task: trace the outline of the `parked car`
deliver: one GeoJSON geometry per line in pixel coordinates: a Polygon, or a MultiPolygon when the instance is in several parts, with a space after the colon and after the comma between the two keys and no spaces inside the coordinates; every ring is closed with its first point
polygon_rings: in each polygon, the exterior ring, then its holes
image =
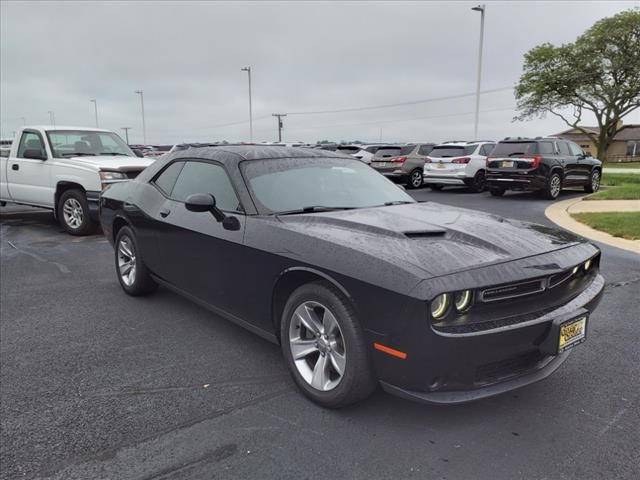
{"type": "Polygon", "coordinates": [[[487,156],[494,146],[496,142],[488,141],[476,141],[474,142],[449,142],[438,145],[433,148],[425,165],[424,181],[432,190],[441,190],[444,186],[451,185],[457,186],[466,185],[472,192],[481,192],[486,188],[485,175],[485,165],[487,156]]]}
{"type": "Polygon", "coordinates": [[[0,200],[3,204],[12,203],[40,207],[52,210],[62,226],[72,235],[84,235],[94,232],[98,224],[98,200],[101,190],[109,184],[134,178],[154,160],[138,158],[120,137],[111,131],[80,127],[23,127],[19,132],[8,156],[0,158],[0,200]]]}
{"type": "Polygon", "coordinates": [[[118,282],[128,295],[144,295],[162,284],[279,345],[296,385],[312,400],[326,407],[339,407],[364,399],[380,384],[386,390],[410,399],[439,404],[464,402],[502,393],[543,379],[560,367],[572,348],[585,340],[591,313],[601,298],[605,282],[599,272],[599,248],[565,231],[439,204],[416,202],[401,189],[359,161],[329,152],[309,149],[250,146],[185,148],[156,161],[132,182],[113,184],[101,195],[101,225],[113,248],[118,282]]]}
{"type": "Polygon", "coordinates": [[[362,161],[365,163],[370,164],[373,156],[382,145],[338,145],[335,150],[335,152],[350,155],[357,159],[362,161]]]}
{"type": "Polygon", "coordinates": [[[149,150],[142,154],[146,157],[153,157],[157,159],[171,150],[175,145],[172,144],[168,145],[155,145],[149,150]]]}
{"type": "Polygon", "coordinates": [[[405,184],[410,188],[419,188],[423,186],[424,165],[428,159],[428,155],[436,145],[432,143],[422,143],[420,144],[411,144],[404,146],[389,146],[378,149],[371,160],[371,166],[384,175],[395,182],[405,184]]]}
{"type": "Polygon", "coordinates": [[[501,196],[508,190],[524,190],[541,192],[549,199],[557,199],[563,187],[579,186],[589,193],[599,190],[602,170],[602,162],[585,153],[577,144],[567,140],[551,137],[538,137],[533,139],[529,138],[507,138],[498,142],[487,161],[487,180],[490,192],[494,196],[501,196]]]}

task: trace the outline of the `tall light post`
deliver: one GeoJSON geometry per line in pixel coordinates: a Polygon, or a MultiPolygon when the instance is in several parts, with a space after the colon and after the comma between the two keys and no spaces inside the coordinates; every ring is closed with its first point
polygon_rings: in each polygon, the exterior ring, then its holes
{"type": "Polygon", "coordinates": [[[282,137],[283,123],[282,118],[288,115],[281,113],[279,114],[275,113],[277,114],[272,114],[273,117],[277,117],[278,121],[278,142],[281,143],[282,141],[282,137]]]}
{"type": "Polygon", "coordinates": [[[121,129],[125,131],[126,141],[127,145],[129,145],[129,136],[128,131],[132,128],[130,127],[121,127],[121,129]]]}
{"type": "Polygon", "coordinates": [[[48,113],[50,117],[50,121],[51,125],[53,125],[55,131],[56,128],[55,113],[54,111],[48,111],[48,113]]]}
{"type": "Polygon", "coordinates": [[[241,68],[241,71],[246,71],[248,74],[249,101],[249,116],[250,136],[250,142],[253,143],[253,136],[252,113],[252,97],[251,74],[251,66],[241,68]]]}
{"type": "Polygon", "coordinates": [[[95,119],[96,128],[100,127],[99,126],[98,117],[97,100],[95,99],[91,99],[90,102],[94,103],[95,119]]]}
{"type": "Polygon", "coordinates": [[[481,81],[482,64],[483,42],[484,30],[485,10],[486,6],[482,4],[472,8],[473,11],[477,11],[481,13],[481,20],[480,35],[478,59],[477,84],[476,89],[475,121],[474,126],[474,140],[478,139],[479,110],[481,81]]]}
{"type": "Polygon", "coordinates": [[[141,107],[142,117],[143,137],[143,144],[147,145],[146,144],[146,134],[145,115],[143,93],[143,91],[141,90],[136,90],[135,93],[140,95],[141,107]]]}

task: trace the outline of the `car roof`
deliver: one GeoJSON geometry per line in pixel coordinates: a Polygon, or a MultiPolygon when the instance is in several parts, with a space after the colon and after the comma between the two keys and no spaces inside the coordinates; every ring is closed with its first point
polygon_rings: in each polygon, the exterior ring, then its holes
{"type": "Polygon", "coordinates": [[[533,138],[529,137],[506,137],[498,142],[500,143],[511,142],[515,143],[520,142],[525,142],[548,141],[554,141],[559,140],[562,138],[556,137],[546,136],[548,137],[537,137],[533,138]]]}

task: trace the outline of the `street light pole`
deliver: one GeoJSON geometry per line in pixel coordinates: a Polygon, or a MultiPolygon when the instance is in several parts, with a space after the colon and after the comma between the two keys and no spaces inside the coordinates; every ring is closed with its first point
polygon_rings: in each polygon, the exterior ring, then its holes
{"type": "Polygon", "coordinates": [[[249,116],[250,136],[250,142],[253,143],[253,135],[252,112],[252,95],[251,72],[251,66],[241,68],[241,71],[246,71],[248,74],[249,99],[249,116]]]}
{"type": "Polygon", "coordinates": [[[98,117],[97,100],[95,99],[91,99],[90,102],[94,103],[95,119],[96,128],[100,127],[99,126],[98,117]]]}
{"type": "Polygon", "coordinates": [[[129,145],[129,138],[128,131],[132,128],[130,127],[121,127],[121,129],[125,131],[126,141],[127,145],[129,145]]]}
{"type": "Polygon", "coordinates": [[[143,136],[143,142],[146,146],[146,134],[145,115],[143,93],[143,91],[141,90],[136,90],[135,93],[140,95],[141,105],[142,118],[143,136]]]}
{"type": "Polygon", "coordinates": [[[278,118],[278,143],[282,142],[282,134],[283,126],[282,117],[284,117],[288,115],[286,114],[273,114],[271,115],[278,118]]]}
{"type": "Polygon", "coordinates": [[[482,65],[483,43],[484,30],[485,10],[486,6],[482,4],[472,8],[473,11],[479,11],[481,14],[481,18],[480,37],[478,59],[477,84],[476,89],[475,121],[474,126],[474,140],[478,139],[479,111],[480,97],[481,79],[482,65]]]}
{"type": "Polygon", "coordinates": [[[56,127],[55,115],[54,111],[48,111],[48,113],[50,117],[50,122],[53,126],[55,131],[56,127]]]}

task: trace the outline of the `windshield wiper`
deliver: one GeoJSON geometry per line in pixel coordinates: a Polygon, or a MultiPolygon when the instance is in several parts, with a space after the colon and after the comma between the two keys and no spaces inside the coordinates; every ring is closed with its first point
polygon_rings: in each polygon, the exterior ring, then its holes
{"type": "Polygon", "coordinates": [[[386,202],[382,205],[387,206],[399,205],[408,204],[412,204],[417,202],[407,201],[388,201],[390,202],[386,202]]]}
{"type": "Polygon", "coordinates": [[[507,155],[510,157],[516,155],[524,155],[524,152],[514,152],[507,155]]]}
{"type": "Polygon", "coordinates": [[[95,156],[95,154],[94,153],[90,153],[72,152],[68,152],[66,153],[62,153],[61,155],[62,157],[79,156],[95,156]]]}
{"type": "Polygon", "coordinates": [[[325,212],[341,210],[350,210],[358,207],[333,207],[327,206],[317,205],[315,206],[307,206],[300,209],[289,210],[289,211],[276,212],[273,214],[278,216],[283,215],[287,215],[300,214],[320,212],[325,212]]]}
{"type": "Polygon", "coordinates": [[[102,156],[127,156],[127,155],[123,153],[111,152],[102,152],[97,155],[102,156]]]}

